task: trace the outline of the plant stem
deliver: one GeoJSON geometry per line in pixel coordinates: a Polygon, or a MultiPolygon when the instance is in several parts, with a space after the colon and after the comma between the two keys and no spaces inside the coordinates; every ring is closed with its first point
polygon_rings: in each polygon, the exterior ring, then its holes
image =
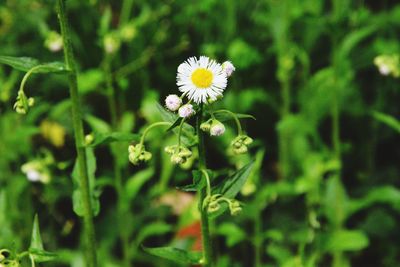
{"type": "MultiPolygon", "coordinates": [[[[199,192],[200,196],[199,200],[201,205],[199,205],[201,214],[201,228],[203,251],[203,266],[209,267],[213,267],[212,246],[210,235],[209,224],[209,220],[207,212],[207,209],[202,207],[203,206],[203,202],[207,195],[207,188],[204,188],[199,192]]],[[[198,142],[199,164],[199,170],[206,170],[205,150],[204,143],[204,133],[201,131],[200,126],[203,120],[203,104],[200,104],[200,110],[197,116],[196,129],[199,140],[198,142]]]]}
{"type": "MultiPolygon", "coordinates": [[[[118,159],[119,155],[118,150],[118,143],[111,143],[110,148],[113,158],[114,183],[117,194],[118,199],[117,206],[117,213],[118,223],[122,223],[127,220],[125,220],[125,216],[127,209],[125,202],[125,197],[122,178],[122,171],[118,159]]],[[[118,126],[117,103],[115,95],[115,88],[113,85],[113,78],[111,72],[111,66],[112,56],[107,54],[105,56],[104,68],[104,72],[106,79],[107,93],[107,97],[108,101],[111,120],[111,126],[113,131],[117,130],[118,126]]],[[[118,226],[119,232],[119,237],[121,241],[123,258],[123,267],[130,267],[129,237],[129,235],[125,232],[125,228],[122,224],[118,226]]]]}
{"type": "Polygon", "coordinates": [[[95,231],[93,221],[92,207],[90,199],[89,183],[87,167],[87,162],[86,153],[84,145],[84,135],[82,118],[80,106],[80,101],[78,91],[77,76],[71,41],[69,31],[68,21],[65,6],[65,0],[58,0],[57,5],[57,12],[63,40],[64,50],[64,58],[66,66],[69,71],[68,77],[70,94],[72,105],[72,115],[78,163],[80,183],[79,184],[82,195],[84,214],[83,218],[84,222],[85,250],[86,248],[86,263],[88,267],[97,267],[96,244],[95,231]]]}
{"type": "MultiPolygon", "coordinates": [[[[289,148],[289,140],[290,136],[288,134],[286,129],[283,129],[279,134],[279,162],[280,162],[282,178],[285,180],[290,172],[289,153],[290,153],[289,148]]],[[[284,121],[290,113],[290,104],[291,100],[290,93],[290,82],[288,77],[286,77],[280,81],[281,87],[282,106],[281,115],[281,121],[284,121]]]]}

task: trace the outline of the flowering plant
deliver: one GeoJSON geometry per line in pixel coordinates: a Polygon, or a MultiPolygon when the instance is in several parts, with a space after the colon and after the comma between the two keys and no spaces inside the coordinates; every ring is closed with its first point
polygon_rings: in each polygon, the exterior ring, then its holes
{"type": "Polygon", "coordinates": [[[207,168],[204,141],[204,134],[207,133],[211,136],[219,136],[224,134],[225,130],[224,120],[234,119],[239,134],[231,141],[230,148],[233,155],[248,153],[248,147],[254,140],[243,132],[239,118],[253,118],[249,115],[237,114],[228,110],[213,110],[213,104],[223,97],[223,93],[227,87],[228,79],[236,69],[230,61],[221,64],[205,56],[199,58],[191,57],[177,68],[177,85],[181,95],[172,94],[167,96],[165,100],[165,108],[159,107],[164,116],[165,121],[154,123],[144,130],[139,143],[130,145],[128,149],[130,162],[135,165],[151,160],[152,156],[151,152],[147,151],[144,144],[146,135],[152,128],[160,126],[168,126],[168,131],[176,130],[178,138],[176,144],[165,147],[165,152],[170,155],[171,162],[182,166],[188,162],[193,162],[195,155],[198,155],[197,170],[193,171],[194,183],[180,189],[187,191],[197,191],[199,195],[199,207],[201,219],[203,254],[195,254],[169,247],[155,248],[144,248],[148,253],[180,262],[208,266],[213,266],[212,243],[209,228],[209,219],[218,216],[228,209],[231,215],[238,215],[242,209],[240,202],[235,197],[245,182],[251,170],[252,164],[248,164],[217,184],[213,181],[214,173],[207,168]],[[196,123],[194,128],[190,123],[193,118],[196,123]]]}

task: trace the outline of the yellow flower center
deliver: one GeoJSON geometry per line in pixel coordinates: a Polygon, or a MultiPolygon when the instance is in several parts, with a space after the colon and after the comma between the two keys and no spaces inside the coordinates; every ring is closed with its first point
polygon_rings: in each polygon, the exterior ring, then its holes
{"type": "Polygon", "coordinates": [[[201,88],[207,88],[211,86],[213,79],[213,74],[210,70],[203,68],[198,68],[192,73],[191,77],[192,81],[196,87],[201,88]]]}

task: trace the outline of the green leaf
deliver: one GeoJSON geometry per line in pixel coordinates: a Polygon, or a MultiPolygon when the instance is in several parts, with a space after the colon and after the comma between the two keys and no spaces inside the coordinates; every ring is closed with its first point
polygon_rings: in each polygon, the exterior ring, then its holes
{"type": "MultiPolygon", "coordinates": [[[[92,148],[86,148],[87,165],[87,170],[89,178],[89,193],[92,206],[92,211],[95,217],[99,213],[100,209],[100,205],[99,198],[100,193],[96,189],[95,179],[96,163],[96,159],[92,148]]],[[[74,212],[79,216],[83,217],[84,213],[83,196],[81,190],[79,172],[79,163],[77,159],[73,169],[72,175],[75,188],[72,195],[73,207],[74,212]]]]}
{"type": "Polygon", "coordinates": [[[35,214],[33,226],[32,231],[31,241],[30,248],[35,249],[43,249],[42,239],[41,238],[39,225],[38,216],[39,215],[35,214]]]}
{"type": "Polygon", "coordinates": [[[154,170],[153,168],[149,168],[138,172],[134,175],[129,178],[126,183],[125,188],[126,195],[129,200],[131,200],[135,198],[140,189],[154,174],[154,170]]]}
{"type": "Polygon", "coordinates": [[[179,117],[180,118],[177,118],[173,124],[166,130],[167,132],[170,131],[178,126],[179,126],[182,121],[183,118],[179,117]]]}
{"type": "Polygon", "coordinates": [[[352,199],[349,204],[349,214],[352,214],[358,211],[369,207],[372,205],[379,203],[391,205],[395,209],[400,212],[400,190],[392,186],[384,186],[371,189],[367,194],[367,195],[359,199],[352,199]]]}
{"type": "Polygon", "coordinates": [[[84,119],[90,126],[92,130],[92,131],[100,133],[107,133],[111,132],[111,126],[105,121],[92,115],[88,114],[86,115],[85,115],[84,119]]]}
{"type": "MultiPolygon", "coordinates": [[[[235,119],[233,117],[233,116],[228,113],[224,112],[217,112],[215,113],[214,114],[215,118],[220,121],[223,122],[235,119]]],[[[235,113],[238,119],[251,119],[255,120],[257,119],[253,116],[248,114],[245,114],[235,113]]]]}
{"type": "Polygon", "coordinates": [[[34,218],[34,220],[30,245],[29,250],[30,257],[37,263],[49,261],[51,261],[57,258],[57,254],[45,251],[43,248],[43,245],[40,233],[39,223],[37,213],[34,218]]]}
{"type": "Polygon", "coordinates": [[[336,174],[327,181],[325,197],[325,213],[327,217],[331,224],[335,226],[340,226],[344,223],[348,216],[348,203],[349,205],[348,197],[346,193],[345,189],[340,179],[336,174]]]}
{"type": "MultiPolygon", "coordinates": [[[[225,197],[229,199],[234,199],[240,191],[243,186],[246,182],[251,172],[254,162],[251,162],[235,172],[231,176],[224,180],[219,184],[215,186],[212,190],[212,194],[221,194],[225,197]]],[[[229,206],[224,202],[221,206],[219,210],[209,215],[210,218],[215,218],[223,213],[229,206]]]]}
{"type": "Polygon", "coordinates": [[[32,68],[40,64],[38,60],[33,58],[27,57],[16,57],[4,56],[0,56],[0,63],[8,65],[15,69],[23,71],[28,71],[32,68]]]}
{"type": "Polygon", "coordinates": [[[330,252],[345,251],[356,251],[361,250],[365,248],[369,245],[369,241],[367,236],[361,231],[355,230],[337,230],[339,231],[332,232],[329,236],[325,245],[325,250],[330,252]]]}
{"type": "Polygon", "coordinates": [[[226,241],[228,247],[231,247],[237,244],[246,239],[247,235],[247,233],[243,231],[240,227],[233,223],[226,222],[226,223],[221,224],[217,229],[217,233],[225,236],[226,238],[227,243],[226,241]]]}
{"type": "Polygon", "coordinates": [[[229,177],[223,181],[214,188],[213,189],[213,193],[217,194],[221,194],[227,198],[235,198],[235,197],[239,192],[246,181],[251,172],[254,162],[251,162],[240,169],[238,170],[229,177]]]}
{"type": "Polygon", "coordinates": [[[41,66],[39,67],[32,72],[34,73],[63,73],[68,72],[68,71],[64,63],[60,62],[41,63],[36,59],[28,57],[16,57],[4,56],[0,56],[0,63],[2,63],[10,66],[13,68],[18,70],[27,72],[28,71],[34,67],[41,66]]]}
{"type": "Polygon", "coordinates": [[[138,234],[136,239],[136,243],[138,244],[142,243],[145,239],[151,236],[160,235],[170,232],[174,229],[172,226],[164,222],[156,222],[144,226],[141,228],[138,234]]]}
{"type": "Polygon", "coordinates": [[[36,263],[38,263],[52,261],[56,260],[58,257],[58,255],[56,253],[50,252],[40,249],[30,248],[29,251],[30,257],[32,257],[36,263]]]}
{"type": "Polygon", "coordinates": [[[143,246],[142,245],[143,250],[148,253],[152,255],[156,256],[173,261],[178,263],[185,264],[199,264],[202,257],[201,253],[199,252],[190,252],[180,249],[172,247],[167,247],[147,248],[143,246]]]}
{"type": "Polygon", "coordinates": [[[94,136],[94,140],[88,145],[91,147],[95,147],[101,145],[108,144],[114,142],[130,142],[134,141],[138,142],[140,139],[140,135],[136,134],[121,132],[113,132],[111,133],[95,133],[94,136]]]}
{"type": "MultiPolygon", "coordinates": [[[[195,135],[195,131],[193,127],[187,123],[184,123],[183,127],[182,128],[182,134],[181,139],[182,137],[182,143],[186,146],[190,147],[196,145],[197,143],[197,138],[195,135]]],[[[161,115],[164,121],[174,124],[178,121],[179,117],[179,116],[174,113],[167,111],[164,107],[157,103],[157,108],[161,115]]],[[[178,135],[178,131],[177,129],[173,129],[174,133],[178,135]]]]}
{"type": "MultiPolygon", "coordinates": [[[[188,192],[193,192],[198,191],[200,190],[206,186],[206,181],[204,177],[203,179],[203,174],[201,171],[197,170],[193,170],[192,172],[193,178],[193,182],[192,184],[180,187],[177,187],[177,189],[188,192]]],[[[208,172],[210,177],[212,177],[212,175],[208,169],[207,172],[208,172]]]]}
{"type": "Polygon", "coordinates": [[[395,118],[395,117],[382,113],[374,111],[372,114],[375,119],[383,123],[397,131],[399,134],[400,132],[400,121],[395,118]]]}

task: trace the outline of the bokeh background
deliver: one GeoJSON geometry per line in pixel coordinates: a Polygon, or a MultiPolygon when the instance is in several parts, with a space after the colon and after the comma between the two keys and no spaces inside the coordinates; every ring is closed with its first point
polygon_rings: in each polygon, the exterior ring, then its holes
{"type": "MultiPolygon", "coordinates": [[[[400,261],[398,221],[400,217],[399,68],[400,5],[397,1],[349,0],[246,0],[203,0],[199,1],[167,0],[80,1],[67,0],[72,32],[72,39],[79,70],[79,84],[85,118],[85,131],[105,133],[113,130],[138,133],[146,126],[161,119],[157,106],[168,94],[177,93],[176,67],[190,56],[206,55],[221,62],[229,59],[236,68],[222,99],[217,105],[238,113],[252,114],[257,120],[242,120],[244,129],[256,142],[245,156],[232,156],[225,150],[235,135],[235,124],[227,124],[228,131],[221,137],[206,140],[208,167],[226,175],[229,166],[238,168],[251,161],[255,161],[255,167],[239,198],[245,205],[242,215],[234,217],[227,214],[212,222],[218,265],[222,267],[260,266],[397,266],[400,261]],[[110,114],[110,96],[116,99],[116,121],[110,114]]],[[[28,81],[25,92],[35,98],[35,105],[25,117],[15,113],[13,106],[23,73],[0,64],[0,246],[21,251],[28,248],[34,214],[38,213],[45,249],[59,253],[59,261],[42,266],[83,266],[80,236],[82,227],[78,216],[74,213],[71,196],[75,188],[71,175],[75,154],[67,81],[62,74],[33,75],[28,81]],[[40,169],[42,181],[31,182],[21,168],[26,165],[40,169]]],[[[175,187],[191,183],[191,170],[172,166],[162,149],[176,138],[161,131],[152,132],[147,143],[155,158],[148,164],[137,167],[128,163],[127,142],[117,143],[118,155],[113,157],[108,145],[95,148],[97,165],[95,190],[99,203],[99,212],[95,219],[101,266],[122,266],[121,233],[129,243],[129,260],[133,266],[178,266],[174,263],[145,254],[140,246],[171,246],[199,250],[199,219],[194,194],[179,192],[175,187]],[[124,199],[118,198],[114,176],[115,163],[122,172],[124,199]],[[118,208],[125,211],[123,218],[117,215],[118,208]]],[[[63,60],[54,1],[24,0],[0,0],[0,55],[27,56],[46,62],[63,60]]]]}

